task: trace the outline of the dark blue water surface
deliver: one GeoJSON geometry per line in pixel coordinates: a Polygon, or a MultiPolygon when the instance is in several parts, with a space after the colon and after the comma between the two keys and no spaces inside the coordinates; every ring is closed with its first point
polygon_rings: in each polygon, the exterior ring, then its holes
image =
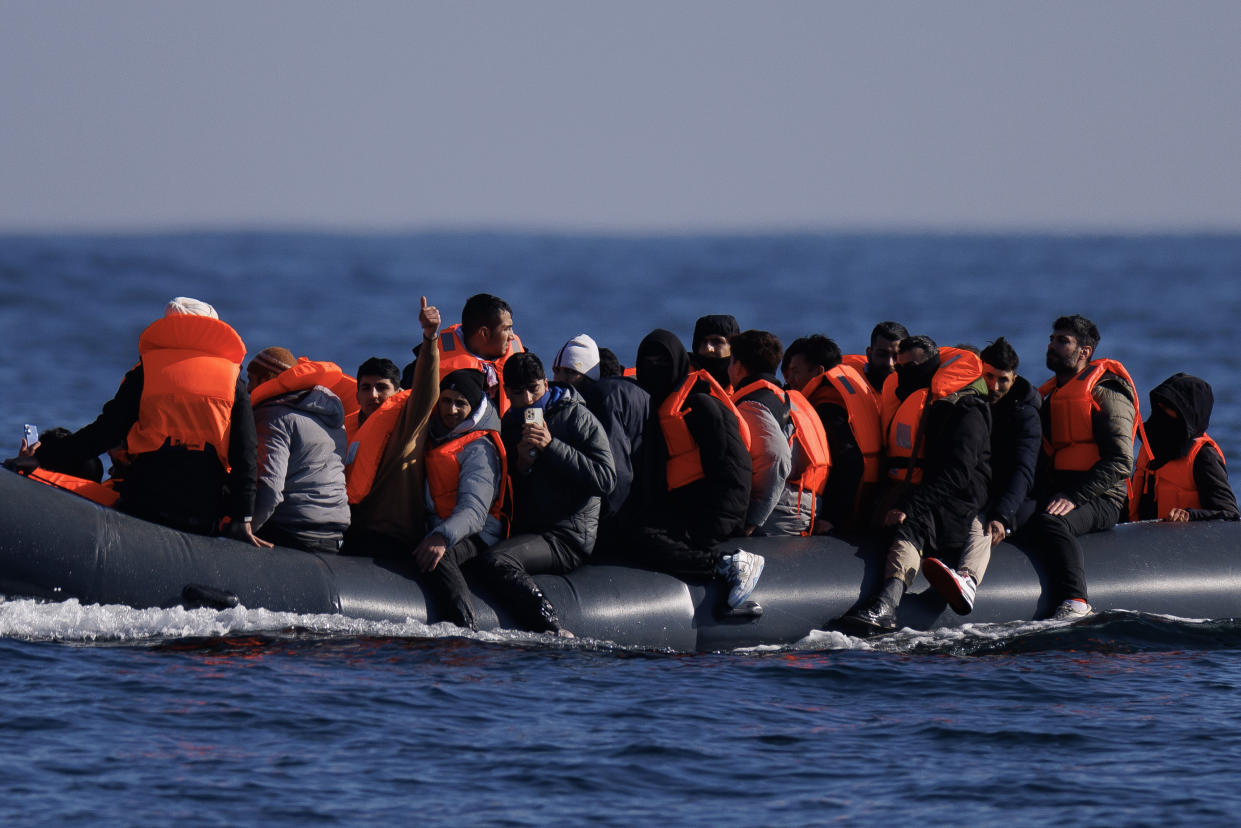
{"type": "MultiPolygon", "coordinates": [[[[463,637],[453,628],[237,610],[146,610],[0,600],[0,818],[31,823],[335,823],[388,822],[790,824],[922,819],[935,824],[1091,824],[1234,823],[1241,801],[1233,780],[1241,754],[1241,623],[1108,612],[1071,628],[1020,622],[898,635],[871,644],[823,632],[781,649],[695,655],[628,651],[591,641],[565,643],[513,632],[463,637]]],[[[1144,392],[1176,370],[1199,374],[1216,387],[1212,432],[1229,457],[1241,457],[1238,351],[1230,334],[1241,313],[1241,237],[829,236],[650,238],[580,238],[534,235],[343,236],[241,233],[118,237],[0,237],[0,429],[15,449],[23,422],[77,427],[92,419],[136,358],[136,338],[172,295],[211,301],[254,351],[273,344],[351,368],[375,353],[403,362],[417,336],[418,295],[426,294],[453,322],[466,296],[488,290],[510,300],[522,340],[548,362],[563,341],[584,330],[629,362],[639,339],[654,326],[688,335],[701,313],[734,313],[744,327],[770,328],[786,340],[817,331],[858,352],[876,320],[895,319],[945,345],[1009,337],[1024,358],[1022,372],[1039,381],[1049,323],[1060,313],[1084,312],[1103,329],[1100,354],[1123,360],[1144,392]]]]}

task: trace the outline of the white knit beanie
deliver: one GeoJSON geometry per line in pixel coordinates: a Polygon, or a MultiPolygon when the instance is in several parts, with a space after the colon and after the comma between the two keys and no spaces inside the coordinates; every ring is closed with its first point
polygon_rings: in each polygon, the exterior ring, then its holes
{"type": "Polygon", "coordinates": [[[599,350],[595,341],[589,336],[583,333],[572,338],[560,349],[553,363],[553,368],[567,368],[578,372],[594,380],[599,380],[599,350]]]}
{"type": "Polygon", "coordinates": [[[177,297],[169,301],[165,309],[164,316],[168,317],[182,315],[203,316],[218,320],[218,315],[216,311],[211,305],[196,299],[185,297],[177,297]]]}

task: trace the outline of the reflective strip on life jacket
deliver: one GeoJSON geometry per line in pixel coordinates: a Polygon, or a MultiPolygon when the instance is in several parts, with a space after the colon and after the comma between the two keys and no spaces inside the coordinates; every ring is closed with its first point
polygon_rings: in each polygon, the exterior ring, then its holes
{"type": "Polygon", "coordinates": [[[456,509],[460,474],[459,454],[468,445],[476,440],[487,438],[496,448],[500,462],[500,492],[494,499],[489,510],[489,515],[503,520],[507,485],[507,468],[506,453],[498,432],[491,430],[477,430],[465,434],[452,440],[428,449],[426,455],[426,469],[427,483],[436,515],[442,520],[448,519],[456,509]]]}
{"type": "Polygon", "coordinates": [[[479,370],[486,374],[488,365],[493,368],[497,381],[495,400],[499,414],[503,416],[510,406],[503,384],[503,366],[511,356],[524,350],[521,340],[514,334],[510,340],[505,354],[496,360],[487,360],[470,352],[460,334],[461,324],[457,323],[443,330],[438,337],[440,353],[440,380],[456,369],[469,369],[479,370]]]}
{"type": "Polygon", "coordinates": [[[29,478],[48,485],[68,491],[107,507],[114,507],[119,499],[119,494],[113,486],[91,480],[41,469],[36,469],[29,474],[29,478]]]}
{"type": "Polygon", "coordinates": [[[1116,360],[1102,359],[1090,362],[1086,369],[1060,387],[1055,377],[1051,378],[1038,389],[1045,406],[1049,406],[1048,421],[1051,435],[1044,434],[1043,448],[1046,455],[1052,458],[1054,469],[1060,471],[1087,471],[1100,461],[1101,457],[1093,432],[1092,414],[1101,407],[1093,395],[1094,388],[1108,373],[1120,377],[1129,385],[1135,410],[1134,438],[1142,427],[1135,385],[1124,366],[1116,360]]]}
{"type": "Polygon", "coordinates": [[[692,371],[677,391],[673,392],[659,407],[659,420],[668,452],[668,459],[666,476],[669,492],[704,478],[700,449],[685,423],[685,413],[682,408],[692,389],[700,381],[708,383],[709,394],[727,408],[733,415],[738,425],[739,432],[748,452],[750,445],[750,436],[748,427],[729,397],[709,373],[704,370],[692,371]]]}
{"type": "Polygon", "coordinates": [[[1201,509],[1201,500],[1193,472],[1194,464],[1199,453],[1205,446],[1211,446],[1224,463],[1223,454],[1216,442],[1206,434],[1195,439],[1187,455],[1168,462],[1152,472],[1149,468],[1151,461],[1148,452],[1141,453],[1133,479],[1130,493],[1129,512],[1131,522],[1139,520],[1141,498],[1147,493],[1153,491],[1157,518],[1166,519],[1173,508],[1190,509],[1201,509]]]}
{"type": "Polygon", "coordinates": [[[348,502],[353,506],[361,502],[370,492],[390,438],[397,424],[405,403],[413,391],[403,390],[386,400],[358,429],[347,450],[345,470],[348,502]]]}
{"type": "Polygon", "coordinates": [[[143,380],[138,419],[127,434],[126,445],[131,456],[155,451],[166,443],[200,451],[210,445],[227,470],[231,412],[245,347],[237,333],[225,323],[208,317],[179,315],[156,320],[141,335],[139,343],[143,380]]]}

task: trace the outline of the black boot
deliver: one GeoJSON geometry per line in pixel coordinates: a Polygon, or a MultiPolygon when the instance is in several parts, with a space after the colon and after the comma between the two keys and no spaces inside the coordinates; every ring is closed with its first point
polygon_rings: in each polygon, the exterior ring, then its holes
{"type": "Polygon", "coordinates": [[[852,609],[840,619],[842,625],[866,634],[872,634],[894,630],[897,626],[895,613],[906,588],[905,582],[898,578],[889,578],[883,585],[880,591],[870,600],[852,609]]]}

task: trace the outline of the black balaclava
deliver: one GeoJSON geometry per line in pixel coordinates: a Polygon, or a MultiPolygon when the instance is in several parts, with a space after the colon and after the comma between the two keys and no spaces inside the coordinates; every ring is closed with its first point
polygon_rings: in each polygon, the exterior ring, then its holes
{"type": "Polygon", "coordinates": [[[1166,380],[1150,392],[1151,410],[1144,427],[1155,461],[1152,465],[1157,468],[1167,462],[1187,455],[1194,440],[1206,432],[1213,407],[1213,393],[1209,384],[1197,377],[1179,372],[1166,380]],[[1168,405],[1180,416],[1175,418],[1165,414],[1158,404],[1168,405]]]}
{"type": "Polygon", "coordinates": [[[897,377],[897,396],[902,401],[915,391],[930,387],[933,376],[940,366],[940,357],[936,355],[919,364],[897,364],[895,370],[897,377]]]}
{"type": "Polygon", "coordinates": [[[728,339],[740,332],[738,323],[733,315],[704,315],[696,321],[691,348],[692,354],[690,358],[694,366],[706,371],[723,387],[729,387],[728,367],[732,357],[713,357],[697,354],[698,347],[707,336],[720,335],[728,339]]]}
{"type": "Polygon", "coordinates": [[[690,362],[688,355],[679,339],[672,332],[662,329],[656,329],[647,335],[639,345],[635,363],[637,384],[651,395],[653,405],[656,406],[683,383],[689,374],[690,362]]]}

